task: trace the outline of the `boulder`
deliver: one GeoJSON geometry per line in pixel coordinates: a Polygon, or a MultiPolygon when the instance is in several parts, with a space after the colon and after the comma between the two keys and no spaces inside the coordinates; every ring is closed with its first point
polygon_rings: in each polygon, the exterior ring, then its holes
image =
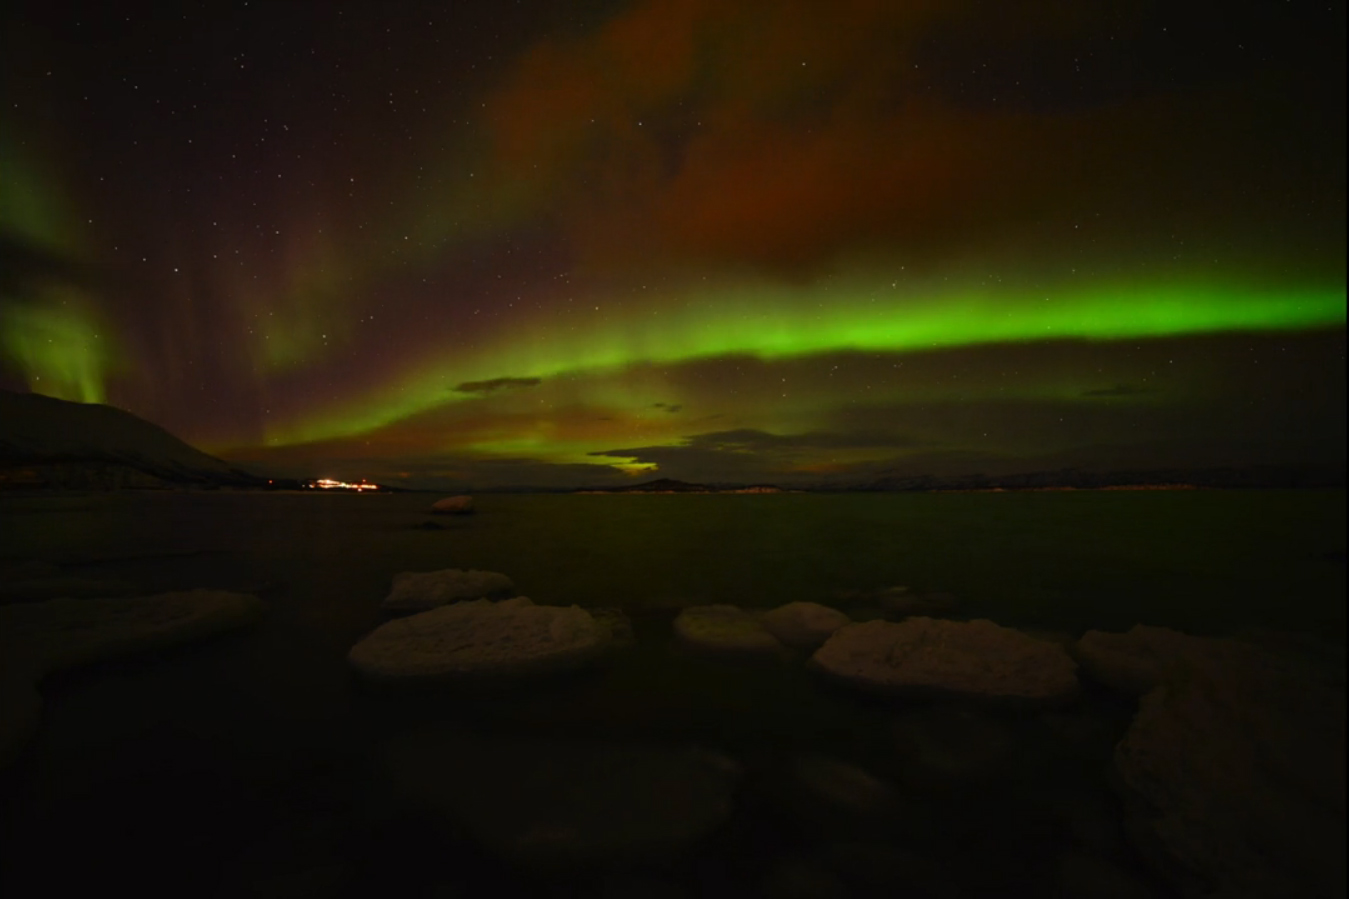
{"type": "Polygon", "coordinates": [[[437,514],[466,514],[474,511],[474,502],[472,497],[467,495],[459,495],[444,498],[435,502],[432,506],[430,512],[437,514]]]}
{"type": "Polygon", "coordinates": [[[1232,641],[1192,637],[1168,628],[1143,625],[1137,625],[1124,634],[1090,630],[1070,647],[1071,653],[1087,677],[1128,696],[1143,696],[1166,680],[1181,676],[1184,670],[1203,656],[1222,653],[1234,647],[1232,641]]]}
{"type": "Polygon", "coordinates": [[[512,738],[476,738],[459,734],[419,739],[391,747],[387,760],[389,773],[411,799],[443,815],[493,855],[510,863],[543,868],[603,866],[669,861],[720,825],[730,815],[732,795],[742,774],[734,760],[698,747],[625,744],[586,739],[512,738]]]}
{"type": "Polygon", "coordinates": [[[797,755],[792,761],[790,775],[794,787],[802,791],[813,801],[837,809],[860,815],[875,815],[888,811],[896,798],[893,787],[864,768],[852,763],[813,753],[797,755]]]}
{"type": "Polygon", "coordinates": [[[1156,684],[1140,701],[1138,714],[1114,753],[1115,782],[1126,806],[1126,830],[1138,850],[1181,894],[1197,896],[1324,896],[1345,894],[1345,733],[1343,665],[1329,669],[1241,642],[1136,628],[1127,635],[1096,635],[1085,642],[1102,678],[1134,690],[1156,684]]]}
{"type": "Polygon", "coordinates": [[[896,623],[873,621],[841,627],[812,657],[812,666],[852,686],[893,694],[959,697],[1017,705],[1063,705],[1076,697],[1080,688],[1074,663],[1062,646],[1037,640],[987,620],[958,622],[919,617],[896,623]]]}
{"type": "Polygon", "coordinates": [[[995,781],[1010,771],[1015,761],[1016,745],[1012,734],[996,720],[967,709],[939,707],[916,708],[894,721],[892,729],[899,762],[900,781],[911,790],[940,791],[995,781]]]}
{"type": "Polygon", "coordinates": [[[482,599],[451,604],[383,624],[353,647],[347,658],[356,669],[371,678],[390,681],[451,680],[463,678],[525,675],[571,669],[585,665],[607,650],[612,639],[610,629],[579,607],[537,606],[524,596],[498,602],[482,599]]]}
{"type": "Polygon", "coordinates": [[[674,622],[675,633],[685,644],[699,651],[714,654],[750,656],[777,655],[784,651],[784,646],[756,617],[734,605],[706,605],[689,607],[682,610],[674,622]]]}
{"type": "Polygon", "coordinates": [[[847,615],[835,609],[812,602],[792,602],[774,609],[763,615],[761,621],[764,628],[781,642],[790,647],[813,651],[823,644],[834,631],[852,621],[847,615]]]}
{"type": "Polygon", "coordinates": [[[391,591],[381,604],[389,611],[424,610],[463,600],[510,596],[516,590],[511,578],[499,573],[476,570],[445,569],[431,572],[402,572],[395,575],[391,591]]]}

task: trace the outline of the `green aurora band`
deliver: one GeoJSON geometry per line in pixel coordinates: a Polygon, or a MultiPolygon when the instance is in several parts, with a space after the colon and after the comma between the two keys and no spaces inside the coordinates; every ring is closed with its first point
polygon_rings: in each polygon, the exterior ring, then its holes
{"type": "Polygon", "coordinates": [[[13,305],[0,311],[0,344],[6,353],[22,367],[32,391],[62,399],[90,403],[105,401],[105,378],[110,365],[110,348],[101,333],[103,329],[86,305],[75,298],[38,305],[13,305]]]}
{"type": "Polygon", "coordinates": [[[1346,314],[1344,287],[1303,287],[1281,290],[1176,282],[1160,286],[1014,296],[982,290],[917,300],[873,281],[841,286],[794,288],[764,284],[702,294],[697,302],[666,304],[621,321],[616,317],[581,320],[577,315],[534,318],[522,328],[512,328],[509,339],[466,358],[454,351],[455,362],[432,361],[393,387],[266,434],[268,445],[278,446],[341,438],[367,433],[428,409],[471,398],[451,391],[460,382],[504,376],[541,378],[619,370],[635,364],[673,364],[738,354],[769,360],[833,353],[862,352],[901,353],[986,344],[1070,339],[1111,341],[1233,332],[1273,332],[1344,326],[1346,314]]]}

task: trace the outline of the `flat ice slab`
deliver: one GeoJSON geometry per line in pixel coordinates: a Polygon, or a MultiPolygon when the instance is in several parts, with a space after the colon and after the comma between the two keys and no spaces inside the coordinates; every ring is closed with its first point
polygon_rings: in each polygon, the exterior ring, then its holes
{"type": "Polygon", "coordinates": [[[689,607],[680,612],[673,625],[677,636],[691,647],[705,652],[731,654],[770,654],[783,652],[783,645],[763,625],[755,616],[737,606],[722,604],[689,607]]]}
{"type": "Polygon", "coordinates": [[[394,576],[392,589],[383,602],[383,607],[389,610],[426,610],[458,601],[510,595],[515,591],[515,585],[507,575],[494,572],[474,570],[445,569],[431,572],[401,572],[394,576]]]}
{"type": "Polygon", "coordinates": [[[1057,704],[1074,699],[1080,688],[1075,663],[1062,645],[1036,639],[988,620],[961,622],[918,617],[899,623],[874,621],[842,627],[811,657],[813,666],[852,685],[887,692],[956,696],[1021,704],[1057,704]]]}
{"type": "Polygon", "coordinates": [[[349,651],[350,664],[369,677],[386,680],[408,680],[529,674],[576,668],[590,661],[609,647],[611,630],[578,606],[562,607],[537,606],[524,596],[501,601],[477,600],[459,602],[389,622],[376,629],[349,651]]]}
{"type": "Polygon", "coordinates": [[[431,508],[431,512],[439,514],[464,514],[474,512],[474,506],[473,497],[466,495],[458,495],[444,498],[435,502],[431,508]]]}
{"type": "Polygon", "coordinates": [[[733,793],[742,775],[739,765],[724,755],[694,746],[662,746],[540,736],[481,738],[458,734],[391,744],[385,766],[394,783],[413,801],[449,819],[492,854],[508,862],[538,868],[669,862],[722,824],[731,813],[733,793]]]}

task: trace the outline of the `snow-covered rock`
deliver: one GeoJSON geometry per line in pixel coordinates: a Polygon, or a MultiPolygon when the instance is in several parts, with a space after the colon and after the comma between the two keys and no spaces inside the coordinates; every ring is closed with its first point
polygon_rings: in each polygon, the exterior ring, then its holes
{"type": "Polygon", "coordinates": [[[619,744],[593,740],[531,738],[478,738],[457,734],[392,745],[386,762],[391,778],[414,801],[444,815],[496,857],[517,864],[548,867],[667,861],[719,826],[730,814],[732,794],[742,774],[738,765],[727,757],[701,748],[619,744]]]}
{"type": "Polygon", "coordinates": [[[493,572],[473,570],[445,569],[431,572],[401,572],[394,576],[392,588],[382,605],[387,610],[425,610],[459,601],[510,595],[515,592],[515,584],[505,575],[493,572]]]}
{"type": "Polygon", "coordinates": [[[734,605],[706,605],[686,608],[675,618],[674,629],[677,636],[692,648],[705,652],[720,654],[753,655],[777,654],[784,651],[784,646],[756,617],[734,605]]]}
{"type": "Polygon", "coordinates": [[[464,495],[458,495],[444,498],[435,502],[431,508],[431,513],[444,514],[455,514],[470,513],[474,511],[474,502],[472,496],[464,495]]]}
{"type": "Polygon", "coordinates": [[[857,687],[896,693],[958,696],[1018,704],[1054,705],[1075,699],[1080,687],[1074,662],[1061,646],[1037,640],[987,620],[959,622],[917,617],[898,623],[874,621],[842,627],[812,656],[812,664],[820,670],[857,687]]]}
{"type": "Polygon", "coordinates": [[[762,626],[784,644],[796,648],[811,650],[817,649],[839,628],[852,622],[849,616],[838,610],[812,602],[793,602],[773,609],[761,617],[762,626]]]}
{"type": "Polygon", "coordinates": [[[1143,625],[1137,625],[1124,634],[1089,630],[1069,649],[1087,676],[1118,692],[1131,696],[1142,696],[1161,684],[1165,680],[1174,678],[1206,656],[1228,652],[1233,648],[1232,641],[1193,637],[1168,628],[1143,625]]]}
{"type": "Polygon", "coordinates": [[[349,662],[369,678],[398,681],[532,674],[580,667],[598,656],[611,644],[611,631],[580,607],[537,606],[524,596],[497,602],[483,599],[454,603],[383,624],[350,650],[349,662]]]}
{"type": "Polygon", "coordinates": [[[1278,653],[1238,640],[1194,637],[1160,628],[1135,628],[1126,634],[1088,633],[1077,647],[1085,668],[1102,681],[1132,693],[1145,690],[1135,719],[1114,753],[1115,783],[1125,801],[1128,834],[1142,855],[1184,895],[1232,897],[1342,895],[1345,881],[1345,766],[1344,667],[1278,653]]]}

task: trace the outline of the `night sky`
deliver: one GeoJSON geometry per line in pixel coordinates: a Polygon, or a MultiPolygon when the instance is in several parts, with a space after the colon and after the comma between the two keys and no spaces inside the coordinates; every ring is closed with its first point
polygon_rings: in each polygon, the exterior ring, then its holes
{"type": "Polygon", "coordinates": [[[599,485],[661,476],[700,481],[806,483],[913,474],[1343,462],[1345,457],[1345,17],[1343,3],[937,2],[366,2],[53,3],[13,0],[0,13],[0,386],[125,408],[216,454],[263,473],[371,479],[413,485],[599,485]]]}

